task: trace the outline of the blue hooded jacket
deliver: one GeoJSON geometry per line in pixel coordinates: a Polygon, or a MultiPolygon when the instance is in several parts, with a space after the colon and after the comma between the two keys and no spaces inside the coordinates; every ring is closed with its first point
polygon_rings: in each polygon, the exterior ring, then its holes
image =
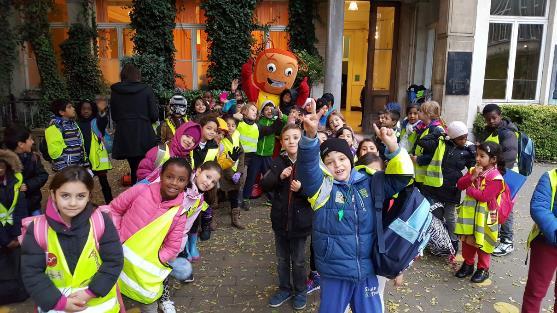
{"type": "Polygon", "coordinates": [[[555,201],[553,209],[550,206],[552,198],[557,195],[552,195],[552,189],[549,175],[550,171],[543,174],[539,180],[537,185],[533,193],[530,204],[530,213],[534,221],[538,226],[548,243],[553,245],[557,245],[557,212],[554,208],[557,203],[555,201]]]}
{"type": "MultiPolygon", "coordinates": [[[[371,191],[373,176],[364,170],[352,170],[349,180],[345,182],[336,181],[326,169],[320,158],[319,142],[317,138],[313,139],[303,136],[299,143],[297,162],[297,178],[303,187],[302,192],[308,197],[314,211],[312,239],[317,270],[324,277],[354,281],[358,282],[375,274],[371,259],[371,253],[373,244],[376,239],[375,224],[375,215],[373,209],[373,195],[371,191]]],[[[385,197],[390,197],[402,190],[411,180],[413,173],[413,166],[407,152],[403,148],[385,156],[390,160],[385,173],[399,175],[385,175],[385,197]]]]}

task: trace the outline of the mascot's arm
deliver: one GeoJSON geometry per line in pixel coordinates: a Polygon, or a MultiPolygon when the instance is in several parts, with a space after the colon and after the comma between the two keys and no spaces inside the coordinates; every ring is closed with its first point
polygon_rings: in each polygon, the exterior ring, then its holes
{"type": "Polygon", "coordinates": [[[258,97],[258,91],[257,87],[253,84],[252,79],[254,61],[251,57],[242,67],[241,72],[241,85],[247,97],[249,102],[256,102],[258,97]]]}
{"type": "Polygon", "coordinates": [[[304,77],[299,86],[297,92],[298,90],[298,95],[296,101],[296,105],[300,107],[304,105],[306,101],[309,96],[309,86],[307,82],[308,78],[304,77]]]}

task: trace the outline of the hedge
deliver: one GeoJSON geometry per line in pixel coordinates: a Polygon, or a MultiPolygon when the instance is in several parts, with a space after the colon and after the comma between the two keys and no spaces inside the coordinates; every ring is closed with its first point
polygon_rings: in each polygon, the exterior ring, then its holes
{"type": "MultiPolygon", "coordinates": [[[[520,130],[528,135],[535,142],[536,160],[553,161],[557,161],[557,106],[543,105],[502,105],[503,116],[509,118],[520,130]]],[[[485,122],[480,112],[476,117],[473,127],[473,131],[476,138],[485,138],[485,122]]]]}

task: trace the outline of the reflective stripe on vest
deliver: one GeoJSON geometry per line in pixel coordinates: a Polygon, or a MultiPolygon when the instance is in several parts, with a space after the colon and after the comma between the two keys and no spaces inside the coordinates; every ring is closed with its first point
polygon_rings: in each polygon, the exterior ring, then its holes
{"type": "Polygon", "coordinates": [[[322,183],[320,187],[316,193],[312,197],[308,198],[308,200],[313,210],[317,210],[325,205],[330,198],[330,196],[333,186],[334,180],[332,176],[322,161],[320,159],[319,165],[324,175],[322,183]]]}
{"type": "Polygon", "coordinates": [[[13,225],[14,221],[13,220],[13,214],[18,201],[19,194],[21,186],[23,182],[23,177],[21,173],[13,173],[17,181],[14,185],[13,199],[9,209],[8,209],[0,202],[0,222],[2,226],[6,226],[6,224],[13,225]]]}
{"type": "MultiPolygon", "coordinates": [[[[470,196],[466,195],[462,204],[458,209],[458,214],[454,234],[461,235],[470,236],[474,239],[474,243],[483,251],[487,253],[492,253],[497,244],[498,234],[498,215],[497,210],[493,211],[489,211],[488,206],[486,202],[479,202],[470,196]]],[[[485,190],[486,181],[485,178],[481,181],[480,190],[485,190]]],[[[498,180],[503,180],[502,175],[498,175],[493,179],[498,180]]],[[[500,201],[500,194],[497,200],[500,201]]]]}
{"type": "Polygon", "coordinates": [[[204,163],[210,161],[214,161],[216,158],[218,154],[219,150],[218,146],[217,148],[213,148],[209,149],[208,150],[202,164],[196,165],[194,160],[193,153],[193,149],[190,153],[190,160],[192,168],[194,168],[194,169],[200,166],[204,163]]]}
{"type": "MultiPolygon", "coordinates": [[[[232,152],[233,148],[236,147],[240,147],[240,134],[236,129],[232,135],[231,134],[232,142],[227,138],[225,138],[220,142],[223,144],[224,148],[224,153],[228,156],[228,152],[232,152]]],[[[235,160],[234,165],[233,164],[232,169],[235,173],[236,172],[238,167],[239,160],[235,160]]]]}
{"type": "Polygon", "coordinates": [[[170,156],[168,144],[165,144],[164,149],[161,149],[161,148],[160,144],[158,147],[157,154],[155,162],[155,168],[157,168],[161,166],[169,159],[170,159],[170,156]]]}
{"type": "Polygon", "coordinates": [[[165,213],[135,233],[123,243],[124,259],[124,266],[118,282],[121,292],[128,297],[141,303],[148,304],[155,302],[162,295],[163,289],[163,282],[170,273],[171,268],[162,264],[159,259],[159,251],[169,230],[175,216],[180,208],[180,206],[174,206],[165,213]]]}
{"type": "MultiPolygon", "coordinates": [[[[63,251],[61,247],[56,233],[52,228],[48,227],[47,236],[48,258],[48,262],[45,273],[56,287],[60,290],[63,295],[68,296],[76,291],[87,289],[90,282],[99,269],[103,262],[96,247],[95,240],[93,233],[93,226],[91,225],[87,239],[74,270],[73,275],[70,271],[63,251]]],[[[105,297],[93,298],[87,302],[87,309],[81,312],[99,313],[102,312],[120,312],[119,300],[117,299],[116,286],[115,284],[105,297]]],[[[51,312],[60,312],[58,311],[48,311],[51,312]]]]}
{"type": "MultiPolygon", "coordinates": [[[[418,165],[416,162],[415,167],[415,181],[421,183],[424,181],[425,177],[426,167],[428,166],[424,166],[418,165]]],[[[415,155],[417,157],[421,156],[423,153],[423,149],[421,146],[417,145],[416,144],[414,156],[415,155]]],[[[428,134],[429,134],[429,128],[428,128],[420,135],[418,140],[423,138],[424,137],[428,134]]]]}
{"type": "Polygon", "coordinates": [[[439,143],[436,149],[432,159],[426,167],[423,183],[425,185],[433,187],[440,187],[443,185],[442,164],[444,153],[445,155],[446,146],[445,142],[442,136],[439,139],[439,143]]]}
{"type": "MultiPolygon", "coordinates": [[[[557,169],[553,169],[553,170],[548,171],[549,178],[550,180],[551,190],[550,211],[553,213],[555,196],[557,191],[557,169]]],[[[527,242],[527,247],[530,248],[531,243],[541,232],[537,224],[534,224],[531,231],[530,231],[527,242]]]]}
{"type": "Polygon", "coordinates": [[[257,148],[257,144],[259,135],[259,131],[258,127],[255,123],[250,125],[242,121],[238,125],[237,129],[240,135],[239,140],[242,147],[245,153],[256,152],[257,148]]]}
{"type": "Polygon", "coordinates": [[[89,154],[89,159],[91,166],[92,171],[100,171],[112,169],[112,166],[109,158],[108,151],[106,150],[104,145],[100,138],[93,132],[91,132],[91,142],[89,154]]]}

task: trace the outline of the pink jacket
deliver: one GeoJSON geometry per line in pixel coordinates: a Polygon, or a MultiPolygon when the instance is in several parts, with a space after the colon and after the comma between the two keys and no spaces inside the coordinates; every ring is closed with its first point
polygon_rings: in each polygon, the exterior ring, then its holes
{"type": "MultiPolygon", "coordinates": [[[[184,193],[181,193],[177,198],[167,201],[162,201],[160,193],[160,182],[149,184],[138,184],[129,189],[121,194],[108,205],[99,208],[110,210],[113,222],[119,234],[122,243],[138,231],[160,216],[167,212],[171,208],[184,202],[184,193]]],[[[182,246],[183,235],[185,228],[187,214],[177,214],[174,219],[159,251],[159,258],[162,263],[166,263],[170,260],[176,258],[182,246]]]]}

